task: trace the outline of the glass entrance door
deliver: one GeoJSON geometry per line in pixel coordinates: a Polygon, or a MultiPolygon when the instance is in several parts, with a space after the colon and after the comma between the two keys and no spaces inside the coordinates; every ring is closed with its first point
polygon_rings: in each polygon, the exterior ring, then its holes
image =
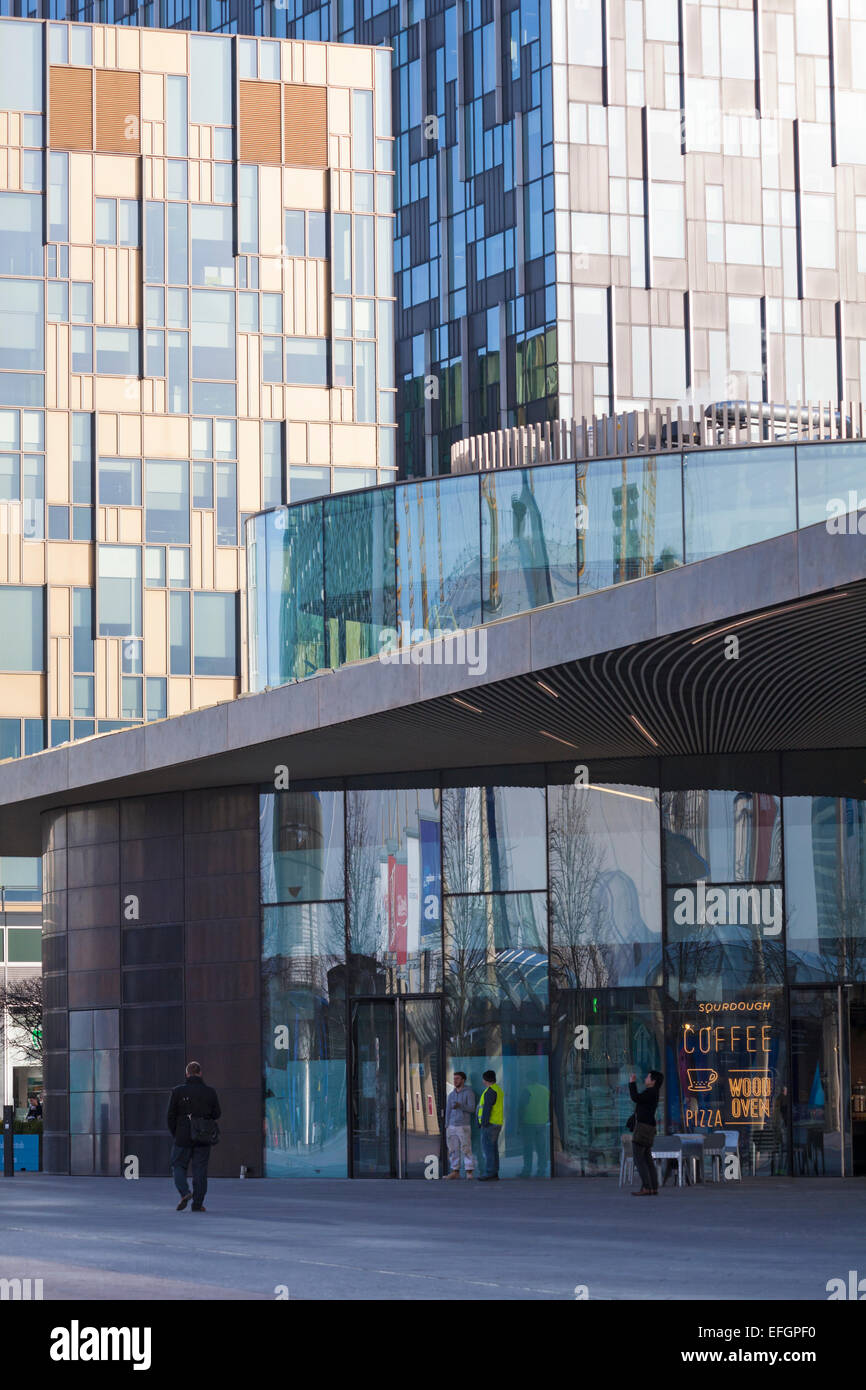
{"type": "Polygon", "coordinates": [[[398,1017],[401,1114],[400,1153],[401,1177],[440,1176],[443,1125],[442,1098],[444,1091],[441,1073],[441,1006],[438,1000],[397,1000],[398,1017]]]}
{"type": "Polygon", "coordinates": [[[379,999],[354,1001],[352,1008],[352,1118],[353,1176],[358,1177],[439,1177],[442,1157],[443,1091],[441,1068],[441,1004],[437,999],[379,999]]]}
{"type": "Polygon", "coordinates": [[[793,1138],[793,1169],[795,1174],[811,1176],[852,1176],[852,1142],[850,1040],[848,990],[844,987],[791,989],[792,1083],[791,1111],[793,1138]]]}

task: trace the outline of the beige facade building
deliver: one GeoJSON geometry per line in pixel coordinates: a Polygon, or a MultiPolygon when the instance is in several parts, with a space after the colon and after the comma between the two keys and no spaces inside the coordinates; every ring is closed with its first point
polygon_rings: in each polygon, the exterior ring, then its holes
{"type": "Polygon", "coordinates": [[[245,648],[243,520],[262,508],[395,477],[390,52],[372,48],[4,19],[0,33],[0,759],[231,698],[241,689],[245,648]]]}

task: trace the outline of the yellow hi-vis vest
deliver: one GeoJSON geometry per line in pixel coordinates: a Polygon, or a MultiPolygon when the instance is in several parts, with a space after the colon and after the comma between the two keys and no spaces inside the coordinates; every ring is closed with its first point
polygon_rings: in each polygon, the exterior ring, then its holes
{"type": "Polygon", "coordinates": [[[477,1117],[480,1125],[485,1097],[487,1090],[492,1090],[495,1094],[495,1098],[488,1123],[494,1125],[504,1125],[504,1094],[502,1088],[495,1083],[490,1083],[482,1094],[477,1111],[477,1117]]]}

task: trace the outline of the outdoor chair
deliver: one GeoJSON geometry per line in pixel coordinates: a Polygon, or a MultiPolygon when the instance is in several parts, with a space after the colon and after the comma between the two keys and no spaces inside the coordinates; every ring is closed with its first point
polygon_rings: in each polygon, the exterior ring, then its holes
{"type": "Polygon", "coordinates": [[[705,1136],[702,1155],[704,1162],[704,1174],[706,1174],[706,1161],[709,1160],[710,1170],[710,1180],[714,1182],[722,1181],[724,1174],[724,1157],[727,1145],[724,1131],[705,1136]]]}
{"type": "Polygon", "coordinates": [[[634,1177],[634,1162],[631,1134],[623,1134],[622,1139],[620,1168],[619,1179],[619,1186],[631,1185],[634,1177]]]}
{"type": "Polygon", "coordinates": [[[663,1185],[663,1169],[661,1165],[666,1161],[676,1162],[677,1167],[677,1185],[682,1187],[684,1182],[683,1155],[683,1146],[682,1141],[678,1136],[662,1135],[657,1135],[652,1148],[652,1156],[659,1169],[659,1177],[660,1185],[663,1185]]]}

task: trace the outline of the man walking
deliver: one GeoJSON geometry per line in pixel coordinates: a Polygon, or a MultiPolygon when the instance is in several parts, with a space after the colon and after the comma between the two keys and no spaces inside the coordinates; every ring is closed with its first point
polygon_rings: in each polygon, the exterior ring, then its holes
{"type": "Polygon", "coordinates": [[[449,1093],[446,1103],[446,1138],[450,1164],[449,1180],[459,1180],[462,1154],[467,1179],[474,1178],[474,1160],[471,1138],[471,1121],[476,1102],[474,1091],[466,1085],[466,1072],[456,1070],[453,1077],[453,1090],[449,1093]]]}
{"type": "Polygon", "coordinates": [[[504,1120],[504,1092],[496,1083],[496,1073],[492,1070],[488,1070],[483,1073],[483,1080],[487,1083],[478,1108],[478,1119],[481,1130],[482,1155],[484,1163],[484,1174],[478,1181],[499,1181],[499,1138],[504,1120]]]}
{"type": "Polygon", "coordinates": [[[192,1198],[192,1211],[205,1211],[204,1199],[207,1188],[207,1170],[211,1148],[218,1139],[218,1128],[215,1122],[220,1118],[221,1111],[216,1091],[204,1082],[199,1062],[191,1061],[186,1068],[186,1081],[172,1090],[167,1113],[167,1124],[173,1139],[170,1161],[173,1178],[180,1197],[176,1210],[183,1211],[192,1198]],[[188,1172],[192,1164],[192,1191],[189,1187],[188,1172]]]}

